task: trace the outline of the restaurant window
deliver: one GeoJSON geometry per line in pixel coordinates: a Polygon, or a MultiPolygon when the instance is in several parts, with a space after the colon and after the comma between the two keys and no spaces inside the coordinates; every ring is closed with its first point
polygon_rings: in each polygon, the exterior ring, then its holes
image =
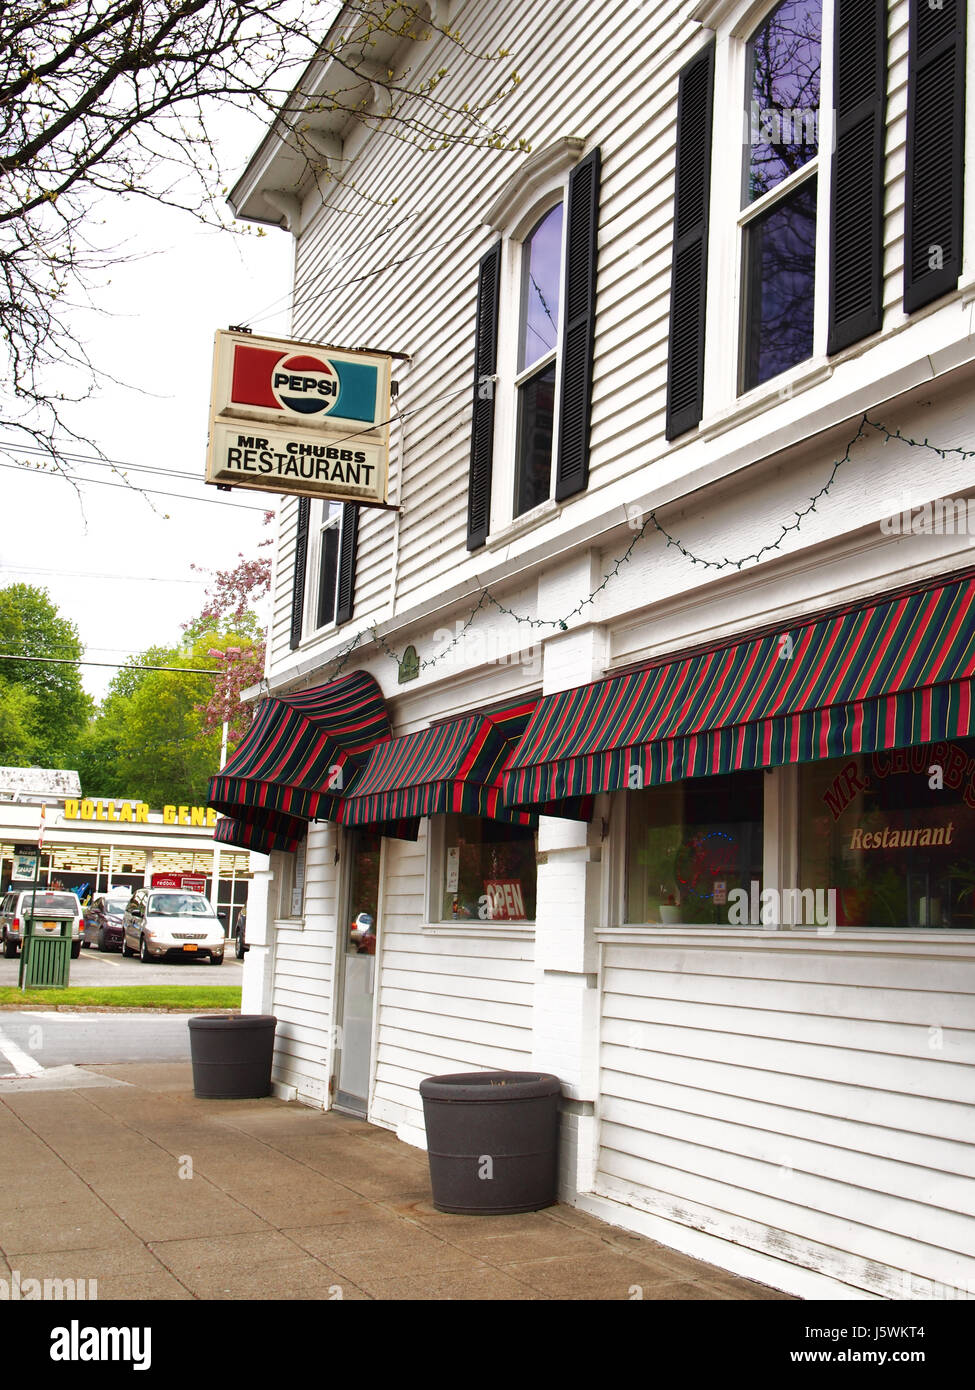
{"type": "Polygon", "coordinates": [[[534,922],[536,901],[536,833],[532,828],[473,816],[451,814],[443,817],[443,847],[440,904],[440,921],[534,922]]]}
{"type": "Polygon", "coordinates": [[[760,770],[691,779],[627,792],[626,922],[655,925],[696,924],[728,925],[736,919],[731,915],[741,900],[750,902],[762,893],[764,772],[760,770]]]}
{"type": "Polygon", "coordinates": [[[799,888],[833,892],[837,927],[975,929],[975,740],[966,739],[804,764],[799,770],[799,888]]]}

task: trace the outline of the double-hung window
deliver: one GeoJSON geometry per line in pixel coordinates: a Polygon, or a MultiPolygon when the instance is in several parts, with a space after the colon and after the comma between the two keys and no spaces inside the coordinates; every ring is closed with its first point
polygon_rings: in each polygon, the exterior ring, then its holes
{"type": "Polygon", "coordinates": [[[677,88],[675,185],[666,430],[668,440],[685,434],[747,392],[790,388],[803,363],[840,353],[883,328],[888,247],[903,246],[903,313],[910,314],[957,288],[963,269],[967,13],[966,0],[916,0],[891,8],[885,0],[780,0],[761,7],[746,0],[700,0],[692,14],[710,35],[682,67],[677,88]],[[906,143],[890,164],[895,191],[888,193],[887,128],[888,48],[907,50],[906,143]]]}
{"type": "Polygon", "coordinates": [[[741,228],[742,264],[740,390],[747,391],[814,355],[818,237],[819,143],[823,0],[783,0],[753,32],[746,48],[746,82],[748,141],[744,147],[741,228]]]}
{"type": "Polygon", "coordinates": [[[337,582],[343,505],[337,502],[323,501],[315,505],[320,509],[316,551],[313,555],[315,570],[315,626],[320,629],[335,622],[337,582]]]}
{"type": "Polygon", "coordinates": [[[514,516],[518,516],[549,499],[552,488],[552,459],[556,403],[563,238],[563,204],[561,200],[542,215],[521,245],[518,368],[516,380],[516,458],[514,516]]]}
{"type": "Polygon", "coordinates": [[[888,9],[885,0],[779,0],[761,7],[743,0],[702,0],[693,14],[712,34],[681,69],[677,95],[675,200],[666,433],[676,439],[749,392],[790,387],[805,363],[823,361],[882,328],[885,238],[888,9]]]}
{"type": "Polygon", "coordinates": [[[478,272],[474,389],[468,505],[468,549],[475,550],[494,534],[546,504],[560,502],[584,490],[588,484],[589,432],[593,368],[600,153],[596,148],[581,158],[584,141],[566,137],[532,156],[488,211],[486,220],[501,236],[482,257],[478,272]]]}
{"type": "Polygon", "coordinates": [[[348,622],[354,611],[359,509],[355,504],[302,498],[298,502],[295,530],[290,645],[293,650],[313,634],[332,625],[348,622]]]}

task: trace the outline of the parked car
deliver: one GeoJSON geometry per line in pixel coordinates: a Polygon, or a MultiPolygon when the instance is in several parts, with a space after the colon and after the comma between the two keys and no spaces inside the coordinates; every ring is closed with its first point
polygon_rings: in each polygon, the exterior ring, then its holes
{"type": "Polygon", "coordinates": [[[130,889],[110,891],[95,898],[84,913],[84,935],[81,944],[86,947],[95,946],[101,951],[121,950],[124,914],[131,896],[130,889]]]}
{"type": "Polygon", "coordinates": [[[61,930],[61,922],[70,918],[72,940],[71,957],[76,960],[80,954],[83,926],[83,915],[79,899],[69,891],[18,887],[7,892],[0,907],[0,932],[4,957],[17,956],[22,940],[24,922],[32,918],[43,929],[53,933],[61,930]]]}
{"type": "Polygon", "coordinates": [[[246,941],[246,905],[239,910],[234,933],[235,947],[235,955],[238,960],[242,960],[249,947],[246,941]]]}
{"type": "Polygon", "coordinates": [[[200,893],[186,890],[141,888],[134,893],[126,909],[123,920],[122,956],[138,954],[143,962],[171,957],[207,956],[212,964],[222,965],[226,942],[223,927],[209,901],[200,893]]]}

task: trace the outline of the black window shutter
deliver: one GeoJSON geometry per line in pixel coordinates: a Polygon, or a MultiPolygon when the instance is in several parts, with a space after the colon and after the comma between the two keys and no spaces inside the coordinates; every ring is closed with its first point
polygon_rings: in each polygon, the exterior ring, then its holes
{"type": "Polygon", "coordinates": [[[882,327],[884,163],[887,69],[887,0],[837,0],[834,27],[834,103],[836,114],[836,136],[832,167],[830,250],[830,295],[828,353],[835,353],[882,327]]]}
{"type": "Polygon", "coordinates": [[[356,504],[346,503],[343,510],[336,594],[336,605],[335,620],[337,625],[347,622],[352,618],[354,604],[359,508],[356,504]]]}
{"type": "Polygon", "coordinates": [[[499,241],[482,257],[479,268],[475,348],[475,370],[469,482],[467,549],[472,550],[484,545],[489,530],[494,436],[495,384],[489,380],[496,372],[497,357],[501,246],[499,241]]]}
{"type": "Polygon", "coordinates": [[[680,71],[678,90],[675,196],[666,418],[666,437],[671,440],[699,424],[703,413],[708,237],[715,46],[713,41],[680,71]]]}
{"type": "Polygon", "coordinates": [[[555,499],[560,501],[585,489],[588,481],[589,445],[592,386],[601,156],[597,147],[570,172],[567,203],[565,269],[563,295],[563,333],[558,442],[555,489],[555,499]]]}
{"type": "Polygon", "coordinates": [[[964,163],[966,0],[944,0],[940,8],[931,8],[928,0],[910,0],[908,112],[906,159],[904,309],[910,313],[955,288],[961,271],[964,163]]]}
{"type": "Polygon", "coordinates": [[[302,634],[306,573],[307,550],[310,502],[309,498],[301,497],[299,501],[295,547],[290,642],[291,649],[295,649],[300,645],[302,634]]]}

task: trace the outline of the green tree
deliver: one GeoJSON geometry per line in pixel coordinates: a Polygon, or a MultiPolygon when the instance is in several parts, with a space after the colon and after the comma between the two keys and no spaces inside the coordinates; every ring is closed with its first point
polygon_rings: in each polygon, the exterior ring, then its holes
{"type": "Polygon", "coordinates": [[[37,699],[22,687],[14,684],[2,684],[0,688],[0,764],[13,767],[35,765],[38,743],[33,731],[36,726],[36,713],[37,699]]]}
{"type": "MultiPolygon", "coordinates": [[[[93,702],[83,689],[78,665],[3,659],[0,663],[0,696],[2,700],[5,759],[10,766],[27,761],[56,769],[66,766],[78,736],[88,720],[93,702]]],[[[75,663],[84,653],[76,626],[61,616],[45,590],[16,583],[0,590],[0,654],[8,656],[68,658],[75,663]]]]}
{"type": "Polygon", "coordinates": [[[178,648],[151,648],[117,673],[96,715],[78,741],[76,762],[85,796],[109,798],[138,797],[156,808],[166,804],[204,804],[209,780],[220,765],[221,728],[206,724],[206,711],[213,698],[216,681],[224,682],[223,665],[209,652],[238,648],[245,651],[254,641],[252,633],[201,631],[190,625],[196,636],[178,648]],[[186,673],[134,669],[141,665],[189,668],[186,673]],[[201,668],[219,673],[216,677],[197,673],[201,668]]]}

